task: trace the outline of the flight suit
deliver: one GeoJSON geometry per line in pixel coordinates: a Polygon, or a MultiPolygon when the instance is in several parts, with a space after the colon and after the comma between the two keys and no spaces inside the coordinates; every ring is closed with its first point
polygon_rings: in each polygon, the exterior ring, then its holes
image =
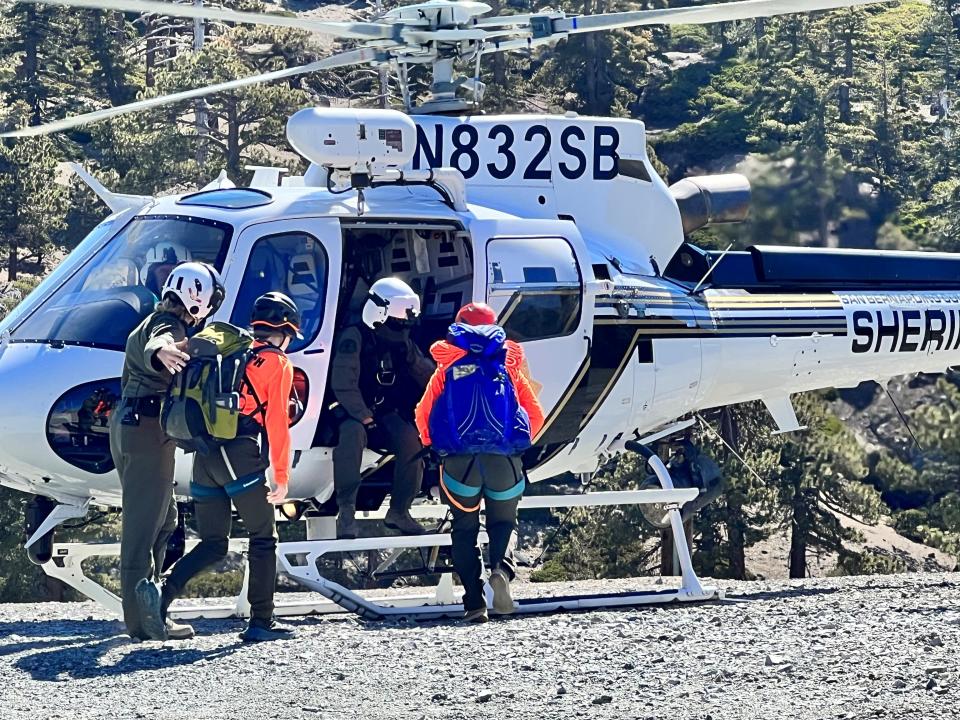
{"type": "Polygon", "coordinates": [[[158,579],[162,569],[168,541],[177,526],[177,508],[173,493],[175,444],[165,436],[159,421],[160,404],[172,381],[172,376],[155,358],[156,352],[167,344],[186,338],[187,326],[178,316],[159,310],[149,316],[128,336],[121,382],[121,399],[110,418],[110,441],[111,453],[119,475],[122,489],[122,523],[120,575],[124,622],[131,637],[145,638],[134,588],[142,578],[158,579]]]}
{"type": "Polygon", "coordinates": [[[434,364],[426,358],[406,334],[382,328],[376,332],[360,326],[352,326],[345,329],[338,340],[331,368],[331,389],[344,414],[340,424],[339,441],[333,453],[336,498],[341,507],[354,507],[361,482],[362,453],[369,443],[385,448],[395,455],[394,479],[390,505],[395,510],[408,511],[420,488],[422,480],[422,464],[418,456],[422,449],[417,430],[410,420],[415,404],[434,371],[434,364]],[[374,418],[374,428],[368,428],[362,423],[365,418],[374,418]]]}

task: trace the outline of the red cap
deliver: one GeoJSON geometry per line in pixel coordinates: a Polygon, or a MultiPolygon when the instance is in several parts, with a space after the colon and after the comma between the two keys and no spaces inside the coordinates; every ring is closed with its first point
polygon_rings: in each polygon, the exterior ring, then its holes
{"type": "Polygon", "coordinates": [[[470,303],[461,308],[457,314],[454,322],[470,325],[484,325],[495,324],[497,319],[495,311],[488,304],[476,302],[478,303],[470,303]]]}

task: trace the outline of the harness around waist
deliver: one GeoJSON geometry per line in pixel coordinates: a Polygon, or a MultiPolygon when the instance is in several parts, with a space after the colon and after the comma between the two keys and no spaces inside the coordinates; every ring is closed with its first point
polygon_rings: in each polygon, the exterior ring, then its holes
{"type": "Polygon", "coordinates": [[[213,487],[199,484],[191,480],[190,487],[191,496],[195,499],[201,499],[216,498],[225,496],[232,498],[249,491],[265,483],[266,477],[264,472],[260,471],[243,476],[223,486],[213,487]]]}
{"type": "Polygon", "coordinates": [[[440,484],[449,501],[456,507],[464,512],[474,512],[479,510],[481,491],[488,500],[499,501],[507,501],[521,497],[525,489],[526,481],[524,475],[511,487],[505,490],[497,491],[490,489],[484,484],[475,486],[462,483],[441,468],[440,475],[440,484]],[[468,507],[458,501],[453,495],[471,501],[476,497],[476,505],[468,507]]]}

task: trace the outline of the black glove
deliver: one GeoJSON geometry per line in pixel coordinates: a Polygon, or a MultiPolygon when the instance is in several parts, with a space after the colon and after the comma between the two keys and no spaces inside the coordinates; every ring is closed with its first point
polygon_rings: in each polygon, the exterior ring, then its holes
{"type": "Polygon", "coordinates": [[[416,456],[423,461],[425,473],[438,473],[442,465],[442,458],[431,446],[427,446],[416,456]]]}

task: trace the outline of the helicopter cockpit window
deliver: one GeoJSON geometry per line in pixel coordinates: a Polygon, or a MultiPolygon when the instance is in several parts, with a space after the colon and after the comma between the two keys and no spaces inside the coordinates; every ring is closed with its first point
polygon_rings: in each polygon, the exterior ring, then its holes
{"type": "Polygon", "coordinates": [[[295,232],[268,236],[257,241],[251,251],[231,317],[231,322],[240,326],[248,326],[255,299],[266,292],[277,291],[284,293],[294,300],[301,312],[302,320],[301,332],[305,340],[294,340],[289,347],[289,353],[308,347],[319,331],[323,320],[328,270],[326,251],[317,239],[307,233],[295,232]]]}
{"type": "Polygon", "coordinates": [[[47,299],[34,313],[26,318],[12,333],[13,341],[63,343],[122,349],[130,332],[156,305],[162,285],[176,264],[190,260],[208,262],[221,269],[231,234],[230,225],[200,218],[164,215],[148,215],[135,218],[47,299]]]}
{"type": "Polygon", "coordinates": [[[579,324],[581,309],[582,281],[578,263],[570,245],[562,238],[496,238],[489,242],[487,248],[488,276],[488,301],[498,313],[500,320],[510,338],[518,342],[525,342],[565,336],[574,332],[579,324]]]}

